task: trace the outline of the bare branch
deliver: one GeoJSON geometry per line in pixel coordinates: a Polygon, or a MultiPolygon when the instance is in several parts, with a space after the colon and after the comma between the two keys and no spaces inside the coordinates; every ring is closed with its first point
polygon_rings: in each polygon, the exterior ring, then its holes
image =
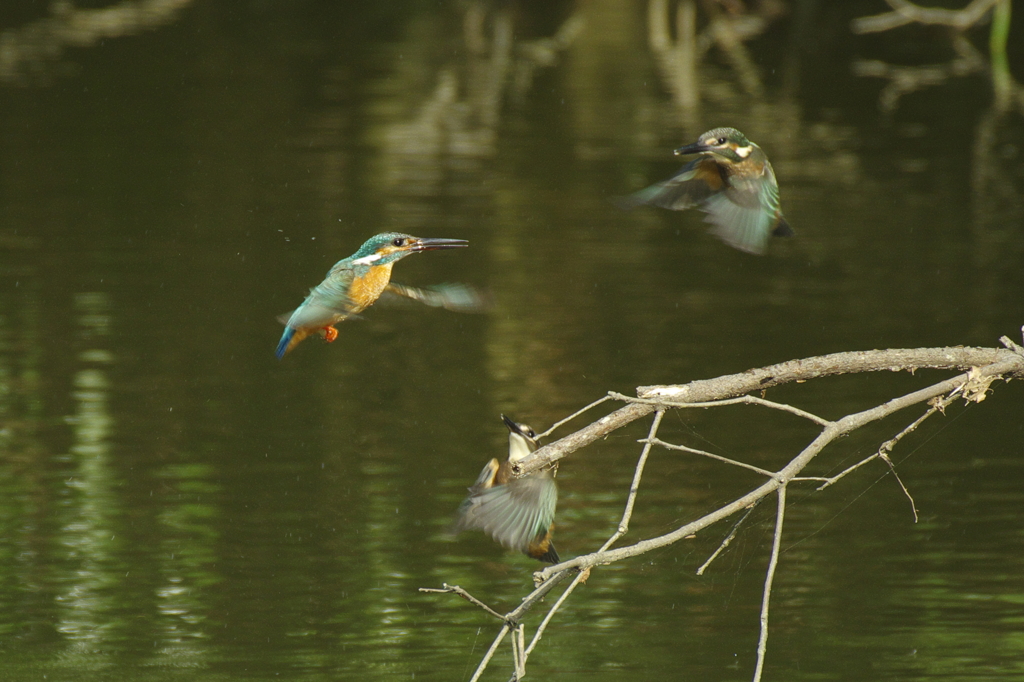
{"type": "Polygon", "coordinates": [[[538,440],[547,436],[559,427],[581,415],[600,404],[604,403],[611,399],[610,395],[606,395],[565,418],[556,422],[545,431],[537,436],[538,440]]]}
{"type": "Polygon", "coordinates": [[[511,629],[511,625],[507,622],[502,625],[501,629],[475,671],[469,682],[477,682],[499,646],[511,629]]]}
{"type": "Polygon", "coordinates": [[[960,31],[966,30],[975,24],[996,4],[1002,0],[974,0],[966,7],[960,10],[921,7],[906,0],[886,0],[894,11],[883,14],[855,19],[851,24],[852,32],[860,34],[885,31],[914,22],[929,25],[946,25],[960,31]]]}
{"type": "Polygon", "coordinates": [[[757,504],[774,492],[778,503],[774,536],[761,604],[760,629],[754,680],[760,682],[766,660],[771,593],[780,555],[788,485],[793,482],[813,481],[821,483],[820,491],[875,458],[884,460],[914,508],[914,501],[889,455],[896,445],[935,412],[942,412],[958,398],[979,403],[986,398],[994,381],[1024,376],[1024,351],[1004,337],[1008,349],[952,348],[876,351],[844,353],[793,361],[737,374],[682,385],[639,387],[637,399],[612,393],[573,415],[570,419],[609,399],[621,399],[628,404],[532,454],[519,464],[518,476],[545,466],[635,420],[654,413],[647,437],[639,440],[643,444],[621,520],[612,536],[598,550],[533,573],[537,587],[513,610],[503,616],[459,588],[445,584],[443,590],[421,589],[425,592],[450,592],[463,597],[502,621],[502,626],[470,681],[478,680],[505,636],[513,633],[513,680],[521,680],[526,674],[526,662],[554,617],[578,585],[586,581],[593,566],[609,564],[675,543],[731,516],[742,513],[720,545],[698,570],[699,575],[728,547],[757,504]],[[644,539],[627,546],[610,549],[628,530],[646,463],[654,446],[696,454],[753,471],[767,478],[762,484],[718,509],[658,537],[644,539]],[[817,424],[822,430],[780,470],[773,472],[707,452],[662,441],[657,435],[667,410],[688,407],[717,407],[735,404],[752,404],[788,412],[817,424]],[[913,371],[920,368],[960,369],[962,373],[832,422],[792,406],[748,394],[783,384],[837,374],[870,371],[913,371]],[[876,453],[832,478],[800,475],[805,468],[827,445],[863,426],[927,401],[928,410],[880,446],[876,453]],[[522,618],[576,569],[577,574],[544,616],[528,646],[522,618]]]}
{"type": "Polygon", "coordinates": [[[544,631],[550,621],[561,606],[578,585],[586,582],[590,574],[590,569],[586,569],[578,572],[574,579],[551,608],[540,624],[530,644],[526,650],[527,657],[532,651],[541,638],[544,631]]]}
{"type": "Polygon", "coordinates": [[[506,618],[481,601],[474,597],[462,588],[456,585],[453,586],[443,583],[443,588],[419,588],[418,591],[424,593],[451,593],[462,597],[500,620],[506,620],[506,618]]]}
{"type": "Polygon", "coordinates": [[[914,523],[917,523],[919,519],[918,511],[914,500],[907,487],[902,480],[895,468],[895,466],[891,459],[887,454],[882,453],[878,455],[889,467],[891,472],[907,498],[911,504],[912,511],[914,519],[914,523]]]}
{"type": "Polygon", "coordinates": [[[691,448],[684,446],[668,443],[657,438],[650,438],[646,439],[642,439],[638,442],[649,444],[658,445],[667,449],[683,451],[706,457],[739,467],[754,471],[762,475],[769,477],[775,477],[774,473],[758,467],[708,452],[691,448]]]}
{"type": "Polygon", "coordinates": [[[664,415],[664,410],[658,410],[655,415],[644,447],[638,460],[622,517],[615,533],[605,542],[600,551],[605,550],[627,532],[635,501],[643,472],[652,444],[664,415]]]}
{"type": "Polygon", "coordinates": [[[669,402],[652,399],[635,398],[614,392],[609,392],[610,397],[626,402],[654,404],[665,407],[688,408],[706,408],[737,404],[751,404],[760,405],[792,413],[824,426],[832,425],[830,421],[798,408],[783,403],[779,403],[754,396],[746,395],[735,398],[703,402],[669,402]]]}
{"type": "Polygon", "coordinates": [[[759,682],[762,676],[764,661],[766,657],[769,619],[769,608],[772,586],[780,552],[781,540],[785,515],[786,495],[787,487],[783,484],[778,490],[777,514],[771,554],[764,586],[760,618],[760,631],[757,652],[757,659],[753,681],[759,682]]]}
{"type": "Polygon", "coordinates": [[[751,505],[744,514],[733,526],[729,533],[712,555],[696,570],[696,575],[702,575],[710,564],[729,546],[736,535],[740,527],[764,498],[761,498],[751,505]]]}
{"type": "MultiPolygon", "coordinates": [[[[697,403],[728,399],[788,383],[841,374],[875,371],[912,371],[925,368],[966,370],[972,367],[999,367],[1001,375],[1024,376],[1024,357],[1005,349],[966,347],[876,350],[840,353],[792,361],[713,379],[694,381],[684,385],[638,387],[639,398],[675,403],[697,403]]],[[[540,448],[513,467],[514,475],[520,476],[548,467],[565,456],[654,411],[657,405],[645,403],[632,403],[563,438],[540,448]]]]}
{"type": "MultiPolygon", "coordinates": [[[[1024,367],[1020,357],[1006,350],[1004,360],[943,381],[894,399],[873,408],[846,416],[823,430],[809,445],[770,480],[745,495],[714,511],[665,535],[640,541],[636,544],[606,551],[602,550],[581,556],[544,569],[535,573],[535,580],[542,581],[566,569],[608,564],[671,544],[728,517],[776,490],[796,476],[823,448],[836,439],[864,425],[881,419],[909,406],[930,400],[966,385],[970,382],[1019,373],[1024,367]]],[[[622,409],[641,407],[634,404],[622,409]]]]}

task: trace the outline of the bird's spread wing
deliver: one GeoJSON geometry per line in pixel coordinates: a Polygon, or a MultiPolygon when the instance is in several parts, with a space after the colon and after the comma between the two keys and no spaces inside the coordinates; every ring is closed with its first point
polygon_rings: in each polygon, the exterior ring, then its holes
{"type": "Polygon", "coordinates": [[[293,329],[317,329],[353,317],[360,308],[346,295],[352,278],[341,276],[331,276],[312,289],[301,305],[284,319],[284,324],[293,329]]]}
{"type": "Polygon", "coordinates": [[[711,232],[731,246],[740,250],[759,255],[766,251],[767,243],[777,216],[779,207],[778,188],[770,167],[765,165],[766,181],[756,178],[732,177],[730,185],[725,191],[708,197],[700,208],[708,213],[706,220],[714,225],[711,232]]]}
{"type": "Polygon", "coordinates": [[[470,497],[464,504],[458,524],[459,530],[473,528],[483,530],[505,547],[523,552],[528,552],[532,541],[539,535],[546,533],[554,518],[557,501],[557,488],[554,480],[546,476],[533,476],[513,480],[506,484],[489,488],[470,497]]]}
{"type": "Polygon", "coordinates": [[[620,208],[629,209],[642,205],[652,205],[672,210],[684,210],[698,205],[723,187],[724,181],[716,163],[710,157],[700,157],[688,163],[673,177],[617,200],[617,204],[620,208]]]}
{"type": "Polygon", "coordinates": [[[496,458],[492,458],[485,466],[478,477],[477,481],[468,489],[471,495],[475,495],[487,489],[493,487],[496,475],[499,469],[499,463],[496,458]]]}
{"type": "Polygon", "coordinates": [[[432,307],[439,307],[456,312],[473,313],[485,312],[490,306],[488,298],[472,286],[459,283],[446,283],[423,288],[417,288],[399,284],[392,282],[386,287],[385,292],[417,301],[432,307]]]}

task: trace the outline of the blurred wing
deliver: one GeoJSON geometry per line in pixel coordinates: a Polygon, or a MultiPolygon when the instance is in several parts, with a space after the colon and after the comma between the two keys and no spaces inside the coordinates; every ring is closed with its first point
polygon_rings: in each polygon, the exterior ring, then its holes
{"type": "Polygon", "coordinates": [[[458,283],[447,283],[424,288],[416,288],[395,283],[391,283],[386,287],[385,292],[420,302],[430,307],[439,307],[456,312],[471,313],[479,313],[487,311],[490,307],[490,300],[475,288],[469,285],[458,283]]]}
{"type": "Polygon", "coordinates": [[[620,208],[631,209],[641,205],[652,205],[672,210],[683,210],[696,206],[724,187],[724,180],[714,160],[709,157],[699,157],[686,165],[671,179],[653,185],[616,201],[620,208]]]}
{"type": "Polygon", "coordinates": [[[527,553],[533,540],[540,534],[544,534],[553,521],[557,502],[557,488],[553,479],[547,476],[532,476],[511,481],[507,484],[489,488],[469,498],[464,505],[459,523],[459,529],[481,529],[505,547],[527,553]]]}
{"type": "Polygon", "coordinates": [[[706,220],[714,225],[711,230],[713,234],[735,248],[753,254],[760,255],[765,252],[773,218],[771,214],[765,213],[760,207],[748,208],[731,200],[726,192],[709,198],[701,208],[708,213],[706,220]]]}
{"type": "Polygon", "coordinates": [[[765,164],[764,176],[749,178],[733,176],[726,191],[710,196],[701,208],[708,213],[707,221],[714,225],[711,232],[731,246],[746,252],[759,255],[766,251],[767,243],[777,216],[779,207],[778,188],[770,165],[765,164]]]}

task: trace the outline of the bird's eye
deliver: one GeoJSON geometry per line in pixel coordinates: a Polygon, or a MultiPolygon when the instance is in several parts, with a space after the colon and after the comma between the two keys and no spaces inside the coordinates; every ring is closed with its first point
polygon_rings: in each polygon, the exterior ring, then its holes
{"type": "Polygon", "coordinates": [[[529,438],[534,439],[536,438],[536,434],[534,430],[532,429],[528,429],[526,433],[526,434],[529,438]]]}
{"type": "Polygon", "coordinates": [[[397,238],[393,240],[392,244],[396,247],[400,247],[405,246],[406,242],[405,238],[397,238]]]}
{"type": "Polygon", "coordinates": [[[723,145],[726,143],[726,139],[725,137],[721,137],[717,139],[717,144],[722,145],[723,145]]]}

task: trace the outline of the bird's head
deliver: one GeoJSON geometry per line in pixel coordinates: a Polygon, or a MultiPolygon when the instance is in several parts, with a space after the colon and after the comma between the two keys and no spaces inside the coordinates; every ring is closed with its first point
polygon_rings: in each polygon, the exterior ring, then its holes
{"type": "Polygon", "coordinates": [[[468,246],[467,240],[436,238],[421,238],[401,233],[389,232],[376,235],[367,240],[352,257],[353,264],[378,266],[392,263],[410,254],[424,251],[464,247],[468,246]]]}
{"type": "Polygon", "coordinates": [[[505,415],[501,415],[502,419],[509,431],[509,461],[513,463],[523,459],[537,449],[539,444],[536,434],[532,428],[525,424],[517,423],[505,415]]]}
{"type": "Polygon", "coordinates": [[[758,147],[749,141],[744,134],[733,128],[724,127],[714,129],[702,134],[695,143],[681,147],[675,150],[675,155],[703,154],[713,154],[732,163],[739,163],[749,158],[758,147]]]}

